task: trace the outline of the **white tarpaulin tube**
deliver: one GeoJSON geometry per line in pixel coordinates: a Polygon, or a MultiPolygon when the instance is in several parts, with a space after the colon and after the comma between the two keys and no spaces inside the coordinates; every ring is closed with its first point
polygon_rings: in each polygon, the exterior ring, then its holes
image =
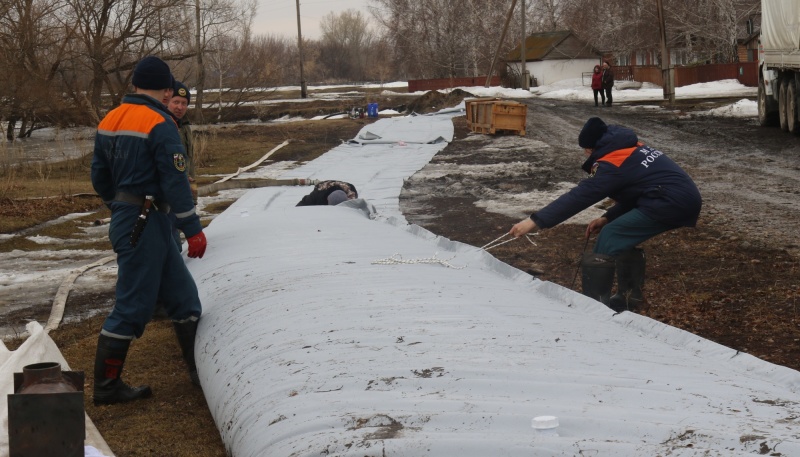
{"type": "Polygon", "coordinates": [[[368,151],[369,145],[326,163],[325,177],[353,182],[367,201],[375,192],[377,218],[351,206],[294,207],[305,192],[302,188],[253,189],[213,221],[206,231],[210,244],[204,258],[187,260],[199,286],[205,310],[199,329],[196,354],[201,382],[211,411],[227,447],[234,457],[287,456],[418,456],[643,455],[747,455],[767,449],[787,455],[800,455],[798,434],[800,374],[634,314],[615,315],[603,305],[552,283],[542,282],[493,258],[483,250],[438,237],[397,217],[381,217],[395,211],[404,171],[396,168],[400,148],[368,151]],[[532,428],[543,415],[557,418],[556,427],[532,428]]]}

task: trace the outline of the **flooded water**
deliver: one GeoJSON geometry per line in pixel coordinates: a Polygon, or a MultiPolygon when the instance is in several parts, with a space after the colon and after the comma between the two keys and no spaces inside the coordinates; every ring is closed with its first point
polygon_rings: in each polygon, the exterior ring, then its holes
{"type": "Polygon", "coordinates": [[[94,141],[95,129],[88,127],[62,129],[48,128],[33,131],[31,138],[20,138],[12,142],[4,141],[0,142],[0,162],[4,165],[15,165],[25,163],[43,162],[48,163],[80,157],[92,152],[94,141]]]}

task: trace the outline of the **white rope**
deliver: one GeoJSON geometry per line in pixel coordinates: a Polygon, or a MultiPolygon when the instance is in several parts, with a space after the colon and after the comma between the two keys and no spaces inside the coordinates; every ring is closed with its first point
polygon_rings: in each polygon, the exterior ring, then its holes
{"type": "Polygon", "coordinates": [[[457,267],[449,263],[449,261],[456,257],[454,256],[449,259],[440,259],[437,257],[438,251],[431,257],[427,258],[413,259],[407,260],[402,258],[401,254],[397,253],[387,258],[373,261],[372,264],[388,265],[405,264],[438,264],[448,268],[459,269],[465,268],[466,266],[457,267]]]}
{"type": "Polygon", "coordinates": [[[504,234],[492,241],[488,243],[480,248],[486,250],[487,248],[490,249],[495,246],[490,246],[497,242],[501,240],[507,236],[509,236],[509,233],[504,233],[504,234]]]}
{"type": "MultiPolygon", "coordinates": [[[[508,234],[510,233],[505,233],[499,237],[483,246],[480,248],[487,251],[494,248],[510,242],[514,241],[519,238],[510,237],[512,238],[505,240],[502,239],[512,235],[508,234]]],[[[526,233],[525,237],[532,245],[536,246],[536,244],[531,238],[532,235],[526,233]]],[[[538,232],[533,234],[534,236],[538,234],[538,232]]]]}

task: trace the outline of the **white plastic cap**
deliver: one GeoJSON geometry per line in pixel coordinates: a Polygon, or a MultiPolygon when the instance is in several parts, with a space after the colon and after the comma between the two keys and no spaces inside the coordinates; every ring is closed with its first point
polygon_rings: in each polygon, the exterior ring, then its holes
{"type": "Polygon", "coordinates": [[[532,428],[541,430],[546,429],[550,429],[555,428],[559,426],[559,422],[558,417],[554,416],[539,416],[532,419],[532,428]]]}

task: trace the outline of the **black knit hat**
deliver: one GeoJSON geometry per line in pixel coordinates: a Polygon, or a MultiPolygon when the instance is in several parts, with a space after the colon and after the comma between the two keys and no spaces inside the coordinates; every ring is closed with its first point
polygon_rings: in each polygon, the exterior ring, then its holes
{"type": "Polygon", "coordinates": [[[181,82],[176,80],[173,88],[174,92],[173,93],[173,98],[178,96],[186,98],[188,104],[189,102],[190,104],[191,94],[188,87],[181,82]]]}
{"type": "Polygon", "coordinates": [[[133,72],[132,83],[137,88],[149,90],[154,90],[167,89],[173,87],[174,80],[169,67],[164,61],[157,57],[153,56],[149,56],[142,59],[136,66],[133,72]]]}
{"type": "Polygon", "coordinates": [[[580,147],[585,148],[594,149],[600,139],[607,131],[607,125],[598,117],[593,117],[586,122],[579,135],[578,142],[580,147]]]}

